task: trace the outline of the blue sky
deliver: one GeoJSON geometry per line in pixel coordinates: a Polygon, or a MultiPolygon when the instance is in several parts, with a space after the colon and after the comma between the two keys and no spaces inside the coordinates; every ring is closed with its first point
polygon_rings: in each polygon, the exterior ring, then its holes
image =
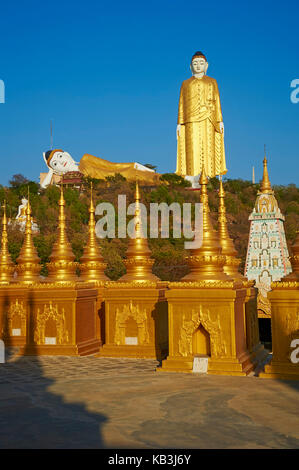
{"type": "Polygon", "coordinates": [[[41,154],[50,147],[50,119],[54,126],[54,147],[67,150],[78,162],[85,152],[117,162],[135,161],[157,165],[160,172],[174,172],[176,161],[176,125],[179,91],[182,81],[190,77],[189,62],[195,50],[203,50],[210,64],[208,74],[218,81],[225,127],[226,160],[228,169],[227,177],[250,179],[254,164],[257,181],[261,178],[264,143],[267,145],[271,183],[280,184],[299,183],[299,104],[290,102],[291,81],[299,77],[299,58],[298,29],[299,7],[298,0],[281,2],[265,1],[182,1],[175,0],[110,2],[96,1],[73,2],[59,1],[44,2],[28,0],[1,4],[0,25],[1,50],[0,59],[0,77],[6,84],[6,103],[0,105],[0,140],[1,184],[6,184],[13,174],[20,173],[38,182],[39,173],[47,170],[41,154]]]}

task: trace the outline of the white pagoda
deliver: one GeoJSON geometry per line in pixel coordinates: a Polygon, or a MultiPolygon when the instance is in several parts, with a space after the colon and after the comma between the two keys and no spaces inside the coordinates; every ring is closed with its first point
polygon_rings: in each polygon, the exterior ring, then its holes
{"type": "Polygon", "coordinates": [[[250,280],[255,280],[255,285],[258,289],[258,311],[259,317],[265,318],[269,318],[271,314],[270,304],[267,298],[267,292],[271,290],[271,282],[280,280],[292,271],[286,240],[284,228],[284,221],[285,219],[280,210],[269,180],[266,155],[263,162],[264,168],[263,173],[263,177],[254,208],[249,218],[250,222],[250,230],[245,269],[245,276],[250,280]]]}

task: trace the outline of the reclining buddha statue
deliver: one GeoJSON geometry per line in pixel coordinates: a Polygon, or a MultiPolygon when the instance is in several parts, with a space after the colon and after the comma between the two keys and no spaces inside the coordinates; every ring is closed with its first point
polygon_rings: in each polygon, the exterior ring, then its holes
{"type": "Polygon", "coordinates": [[[141,164],[135,162],[131,163],[114,163],[101,158],[86,154],[82,157],[79,163],[75,162],[69,153],[59,149],[55,149],[43,153],[44,160],[49,170],[47,174],[41,174],[40,183],[41,187],[46,188],[49,184],[58,183],[61,177],[71,172],[76,172],[85,176],[97,179],[104,179],[108,176],[113,176],[118,173],[130,181],[135,181],[137,180],[146,184],[156,184],[159,180],[159,174],[153,170],[141,164]]]}

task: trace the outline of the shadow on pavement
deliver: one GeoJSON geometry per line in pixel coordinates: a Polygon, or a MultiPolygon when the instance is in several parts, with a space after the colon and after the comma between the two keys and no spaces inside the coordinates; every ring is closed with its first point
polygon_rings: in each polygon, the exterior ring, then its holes
{"type": "MultiPolygon", "coordinates": [[[[104,448],[101,432],[101,428],[107,419],[103,414],[89,412],[84,405],[79,403],[66,403],[61,396],[51,393],[50,388],[56,382],[54,378],[46,377],[43,371],[42,360],[37,356],[15,356],[16,349],[6,350],[6,364],[0,364],[0,449],[27,448],[33,449],[44,448],[56,449],[61,448],[104,448]]],[[[64,378],[67,379],[67,373],[64,378]]]]}

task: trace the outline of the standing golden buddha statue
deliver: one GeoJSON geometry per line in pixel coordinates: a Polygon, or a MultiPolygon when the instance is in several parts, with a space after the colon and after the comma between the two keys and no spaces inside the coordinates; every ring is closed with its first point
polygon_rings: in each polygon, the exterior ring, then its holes
{"type": "Polygon", "coordinates": [[[193,186],[197,186],[199,177],[204,166],[207,176],[212,177],[225,174],[227,172],[225,160],[224,137],[224,128],[218,86],[216,80],[206,75],[208,64],[206,57],[202,52],[196,52],[192,58],[191,65],[192,77],[184,81],[181,87],[179,104],[177,134],[177,165],[176,174],[183,176],[188,180],[191,181],[193,186]]]}

